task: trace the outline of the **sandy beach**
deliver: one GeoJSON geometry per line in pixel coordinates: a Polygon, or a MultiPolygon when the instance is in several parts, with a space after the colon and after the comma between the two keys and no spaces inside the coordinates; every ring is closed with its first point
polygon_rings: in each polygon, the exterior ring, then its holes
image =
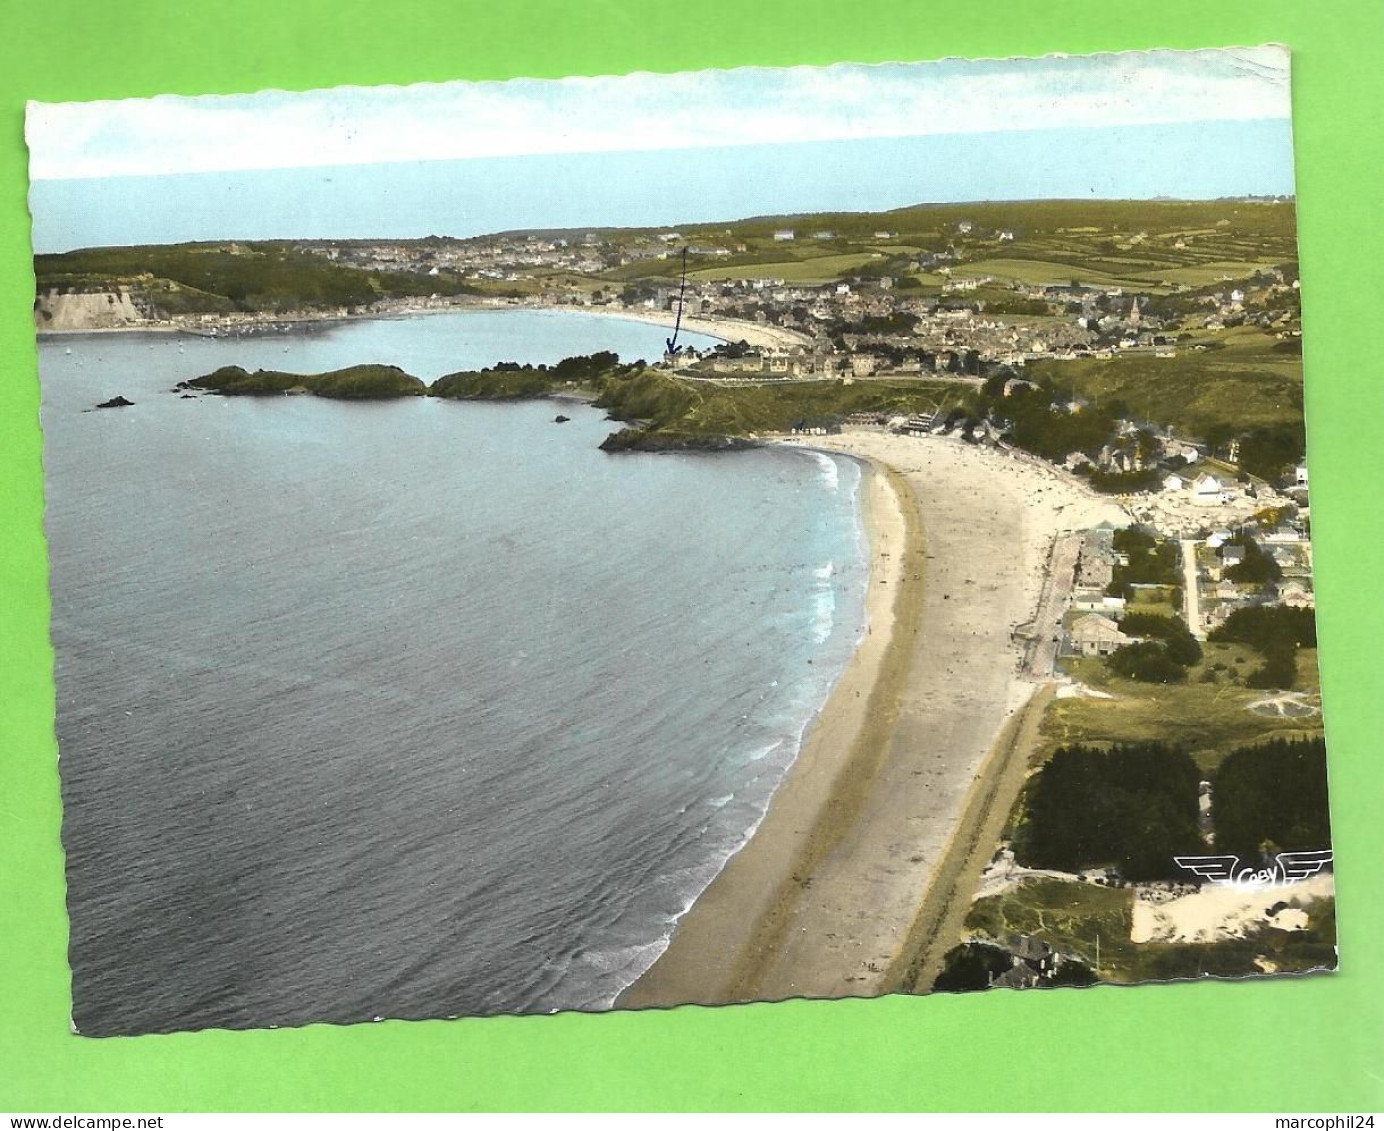
{"type": "MultiPolygon", "coordinates": [[[[69,300],[100,296],[65,296],[65,307],[49,320],[35,325],[39,336],[152,332],[210,334],[252,333],[266,326],[277,327],[312,328],[322,324],[449,313],[466,310],[541,310],[607,317],[662,326],[672,330],[676,321],[676,314],[639,307],[564,305],[469,299],[444,306],[410,306],[407,302],[346,317],[337,311],[291,315],[274,314],[215,323],[191,322],[155,322],[146,319],[131,307],[127,317],[112,316],[103,304],[98,308],[89,304],[75,305],[69,300]]],[[[731,342],[744,341],[754,348],[786,351],[795,347],[811,345],[811,339],[803,334],[775,326],[716,317],[688,317],[683,318],[680,326],[688,332],[702,334],[731,342]]]]}
{"type": "MultiPolygon", "coordinates": [[[[806,335],[776,326],[711,316],[683,316],[680,327],[689,332],[703,334],[732,342],[744,341],[750,346],[763,349],[788,350],[797,346],[811,345],[811,339],[806,335]]],[[[527,305],[528,309],[546,309],[604,316],[664,326],[672,330],[676,322],[676,313],[639,307],[591,306],[541,306],[527,305]]]]}
{"type": "Polygon", "coordinates": [[[912,985],[930,926],[950,920],[958,902],[933,889],[965,885],[1005,796],[1021,778],[1041,703],[1023,711],[1038,685],[1021,678],[1012,629],[1033,616],[1049,547],[1058,532],[1126,518],[1117,505],[1047,464],[941,437],[911,437],[861,430],[814,439],[812,446],[855,455],[873,467],[864,493],[871,548],[870,630],[823,710],[758,830],[681,920],[665,953],[618,1002],[631,1007],[812,997],[872,996],[912,985]]]}

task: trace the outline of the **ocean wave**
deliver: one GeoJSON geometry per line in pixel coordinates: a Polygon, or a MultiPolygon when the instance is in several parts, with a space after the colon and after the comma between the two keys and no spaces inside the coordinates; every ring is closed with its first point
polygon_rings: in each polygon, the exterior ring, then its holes
{"type": "Polygon", "coordinates": [[[825,643],[831,636],[835,621],[836,595],[834,588],[829,586],[818,591],[814,596],[814,609],[813,632],[814,642],[818,644],[825,643]]]}
{"type": "Polygon", "coordinates": [[[745,762],[757,762],[762,760],[768,755],[782,745],[781,741],[776,741],[766,746],[758,747],[751,750],[746,757],[745,762]]]}
{"type": "Polygon", "coordinates": [[[817,462],[821,475],[821,481],[828,491],[835,493],[839,487],[839,465],[835,459],[821,452],[809,451],[808,454],[817,462]]]}
{"type": "Polygon", "coordinates": [[[575,961],[601,974],[625,974],[634,970],[634,977],[624,980],[624,985],[630,984],[651,965],[667,947],[668,937],[661,937],[656,940],[617,947],[609,949],[588,951],[580,955],[575,961]]]}

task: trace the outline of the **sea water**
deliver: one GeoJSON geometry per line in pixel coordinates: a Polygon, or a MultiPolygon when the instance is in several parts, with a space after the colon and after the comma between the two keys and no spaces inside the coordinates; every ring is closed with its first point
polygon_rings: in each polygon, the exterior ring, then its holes
{"type": "Polygon", "coordinates": [[[546,362],[602,348],[645,359],[661,353],[664,328],[576,314],[468,312],[232,339],[138,333],[47,337],[40,353],[75,1026],[89,1035],[607,1007],[659,955],[679,917],[753,830],[863,631],[867,562],[858,516],[859,469],[848,459],[784,448],[718,455],[602,454],[597,445],[617,425],[580,403],[338,402],[307,397],[183,399],[171,386],[224,364],[310,372],[360,362],[394,363],[423,378],[503,360],[546,362]],[[118,394],[134,407],[92,410],[118,394]]]}

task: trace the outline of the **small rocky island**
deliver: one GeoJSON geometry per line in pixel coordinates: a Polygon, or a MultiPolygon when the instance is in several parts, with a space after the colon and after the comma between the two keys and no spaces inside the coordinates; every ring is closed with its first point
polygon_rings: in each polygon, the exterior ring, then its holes
{"type": "Polygon", "coordinates": [[[367,364],[316,374],[299,374],[267,370],[248,371],[238,366],[223,367],[210,374],[179,383],[174,391],[200,390],[231,396],[313,395],[335,399],[391,399],[396,397],[425,395],[428,391],[424,382],[395,366],[367,364]]]}
{"type": "MultiPolygon", "coordinates": [[[[740,450],[759,446],[748,433],[743,413],[728,403],[707,413],[709,419],[699,419],[698,408],[712,408],[706,392],[690,393],[683,383],[640,362],[622,364],[613,352],[567,358],[551,366],[503,362],[484,370],[450,372],[429,384],[393,365],[365,364],[312,375],[226,366],[206,375],[177,383],[175,394],[209,393],[227,396],[316,396],[336,399],[377,400],[423,396],[451,400],[513,400],[583,396],[613,419],[631,426],[608,436],[599,447],[605,452],[711,452],[740,450]]],[[[802,410],[793,404],[773,405],[771,415],[795,420],[802,410]]],[[[553,422],[566,424],[572,418],[559,412],[553,422]]],[[[778,422],[767,418],[762,426],[773,430],[778,422]]]]}

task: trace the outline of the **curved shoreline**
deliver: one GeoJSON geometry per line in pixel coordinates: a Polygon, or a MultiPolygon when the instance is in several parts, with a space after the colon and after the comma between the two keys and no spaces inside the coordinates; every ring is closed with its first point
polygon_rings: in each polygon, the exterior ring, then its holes
{"type": "MultiPolygon", "coordinates": [[[[334,312],[317,314],[268,315],[247,320],[181,324],[157,321],[106,326],[34,327],[40,339],[92,334],[153,333],[184,334],[201,337],[254,333],[268,327],[289,327],[286,333],[334,323],[345,325],[361,321],[377,321],[481,311],[486,312],[531,311],[595,316],[674,328],[676,315],[652,310],[544,303],[479,300],[439,306],[401,307],[349,315],[334,312]]],[[[808,336],[782,328],[718,317],[686,316],[680,324],[688,331],[728,342],[744,340],[753,347],[784,350],[812,344],[808,336]]]]}
{"type": "Polygon", "coordinates": [[[908,491],[897,475],[872,460],[864,459],[861,498],[871,564],[867,612],[869,629],[812,725],[795,760],[754,834],[726,864],[678,923],[668,947],[642,976],[618,997],[615,1006],[640,1008],[692,1003],[713,1004],[754,999],[745,983],[753,980],[754,964],[783,928],[802,876],[833,843],[843,826],[841,775],[854,766],[867,775],[887,739],[887,721],[879,719],[870,727],[874,710],[907,673],[908,651],[893,632],[904,587],[899,583],[907,557],[921,552],[921,529],[900,491],[908,491]]]}
{"type": "MultiPolygon", "coordinates": [[[[806,335],[779,327],[713,316],[688,316],[681,318],[681,329],[729,342],[745,341],[751,347],[784,350],[811,345],[811,339],[806,335]]],[[[678,321],[672,313],[640,309],[597,307],[566,307],[559,305],[540,306],[526,304],[513,308],[565,311],[611,317],[657,325],[672,329],[678,321]]]]}
{"type": "Polygon", "coordinates": [[[651,1007],[813,997],[873,996],[910,988],[948,945],[953,921],[969,904],[968,877],[988,856],[1000,796],[1021,786],[1047,695],[1032,697],[1038,684],[1022,679],[1013,629],[1034,614],[1054,534],[1120,516],[1116,504],[1021,460],[952,439],[903,437],[861,430],[814,440],[811,446],[864,459],[874,468],[867,527],[871,535],[871,632],[846,671],[754,835],[681,919],[664,954],[616,1002],[623,1007],[651,1007]],[[899,517],[891,528],[878,484],[892,492],[899,517]]]}

